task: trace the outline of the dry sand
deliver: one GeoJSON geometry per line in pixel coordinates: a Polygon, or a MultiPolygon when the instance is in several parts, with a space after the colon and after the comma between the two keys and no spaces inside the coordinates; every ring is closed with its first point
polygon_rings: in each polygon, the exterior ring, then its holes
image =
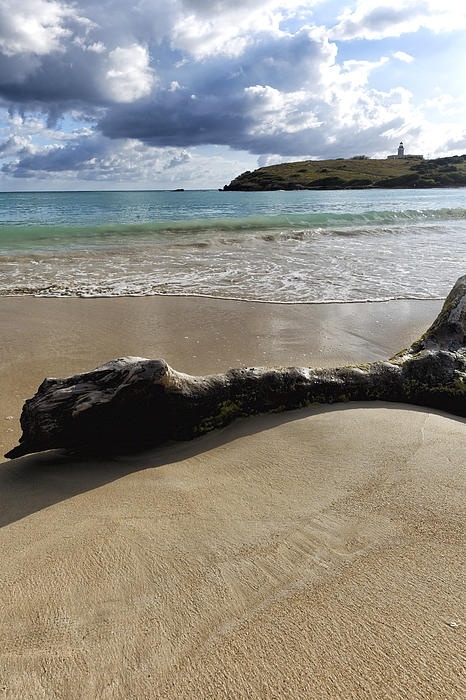
{"type": "MultiPolygon", "coordinates": [[[[105,462],[82,462],[51,452],[3,463],[0,472],[0,544],[2,577],[0,631],[0,698],[37,699],[284,699],[367,698],[452,699],[465,697],[464,626],[464,467],[466,460],[466,425],[463,419],[419,408],[379,403],[342,405],[246,419],[200,439],[105,462]]],[[[439,312],[440,302],[293,306],[166,298],[103,300],[0,298],[1,346],[0,444],[3,453],[17,443],[21,405],[45,376],[66,376],[122,355],[162,356],[176,369],[200,374],[243,365],[333,365],[387,358],[419,336],[439,312]]]]}

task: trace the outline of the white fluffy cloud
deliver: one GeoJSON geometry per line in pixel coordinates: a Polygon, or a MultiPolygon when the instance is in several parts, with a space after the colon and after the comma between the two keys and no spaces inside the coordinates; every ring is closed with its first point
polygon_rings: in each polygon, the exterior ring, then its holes
{"type": "Polygon", "coordinates": [[[110,52],[108,56],[109,66],[105,76],[104,84],[110,97],[117,102],[131,102],[150,94],[151,90],[155,83],[154,71],[150,68],[148,51],[145,47],[135,44],[128,47],[117,47],[110,52]]]}
{"type": "Polygon", "coordinates": [[[2,0],[0,7],[0,51],[6,56],[12,56],[18,54],[32,54],[43,55],[60,49],[65,39],[70,36],[70,32],[66,27],[66,20],[75,16],[74,8],[53,0],[2,0]]]}
{"type": "Polygon", "coordinates": [[[281,34],[280,25],[285,16],[307,4],[297,0],[268,0],[251,4],[249,0],[239,2],[186,2],[184,8],[174,23],[171,42],[178,48],[188,52],[197,58],[218,54],[237,56],[243,52],[254,36],[261,34],[265,35],[276,36],[281,34]]]}
{"type": "Polygon", "coordinates": [[[415,60],[413,56],[403,51],[397,51],[393,52],[393,57],[403,62],[408,64],[415,60]]]}

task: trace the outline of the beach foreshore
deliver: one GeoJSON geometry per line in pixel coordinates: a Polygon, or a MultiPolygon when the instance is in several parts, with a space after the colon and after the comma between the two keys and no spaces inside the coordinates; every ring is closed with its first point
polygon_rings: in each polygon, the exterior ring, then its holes
{"type": "MultiPolygon", "coordinates": [[[[464,477],[466,425],[464,419],[421,408],[385,403],[354,403],[245,419],[191,442],[173,444],[146,452],[92,462],[52,451],[2,463],[0,474],[0,545],[2,556],[2,619],[0,627],[0,689],[4,698],[214,699],[267,698],[463,698],[464,688],[464,477]]],[[[93,299],[0,298],[1,342],[0,446],[3,454],[18,442],[21,406],[46,376],[68,376],[121,356],[162,357],[176,370],[204,375],[240,366],[334,366],[387,359],[419,337],[438,315],[442,301],[399,301],[361,304],[289,305],[240,302],[206,298],[162,297],[93,299]]]]}

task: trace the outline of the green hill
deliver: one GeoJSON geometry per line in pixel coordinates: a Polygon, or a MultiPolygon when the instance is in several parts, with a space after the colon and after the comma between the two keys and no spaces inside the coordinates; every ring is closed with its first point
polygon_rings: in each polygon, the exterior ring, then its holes
{"type": "Polygon", "coordinates": [[[255,191],[317,189],[403,188],[412,187],[426,188],[439,187],[466,187],[466,155],[461,155],[428,160],[418,157],[411,157],[388,159],[372,159],[362,156],[346,159],[301,161],[274,165],[244,172],[222,189],[226,190],[255,191]]]}

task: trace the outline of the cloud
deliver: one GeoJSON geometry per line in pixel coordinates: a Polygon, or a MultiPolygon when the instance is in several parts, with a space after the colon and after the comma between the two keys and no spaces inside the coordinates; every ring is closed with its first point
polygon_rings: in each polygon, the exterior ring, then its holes
{"type": "Polygon", "coordinates": [[[30,147],[30,143],[28,139],[23,137],[19,137],[14,135],[9,138],[4,141],[5,142],[0,142],[0,155],[3,154],[3,155],[14,154],[14,155],[26,153],[30,147]]]}
{"type": "Polygon", "coordinates": [[[331,31],[332,38],[341,40],[360,39],[380,39],[388,37],[395,37],[408,33],[414,33],[423,27],[434,32],[457,30],[466,27],[466,14],[463,6],[454,0],[393,0],[389,2],[375,2],[371,0],[359,0],[354,8],[346,7],[341,14],[338,22],[331,31]]]}
{"type": "Polygon", "coordinates": [[[52,0],[3,0],[0,9],[0,51],[6,56],[13,56],[19,54],[28,54],[43,55],[62,49],[62,43],[71,34],[66,25],[66,19],[76,17],[73,8],[52,0]]]}
{"type": "Polygon", "coordinates": [[[262,33],[271,36],[281,35],[280,25],[284,17],[307,4],[296,0],[265,0],[251,4],[249,0],[240,0],[233,3],[229,0],[183,2],[184,10],[179,15],[173,25],[172,42],[180,49],[199,59],[214,55],[238,56],[243,52],[255,35],[262,33]]]}
{"type": "Polygon", "coordinates": [[[129,140],[119,141],[110,140],[97,134],[83,134],[63,145],[38,149],[25,139],[14,145],[7,141],[0,145],[0,152],[12,151],[19,146],[19,157],[13,161],[3,165],[2,172],[12,177],[20,179],[38,178],[46,180],[59,174],[64,179],[75,177],[75,173],[79,172],[81,179],[104,181],[110,178],[127,181],[138,181],[145,177],[153,177],[158,173],[171,169],[189,162],[191,158],[187,152],[181,149],[148,149],[138,142],[129,140]]]}
{"type": "Polygon", "coordinates": [[[394,58],[395,58],[402,62],[410,64],[413,60],[415,60],[413,56],[403,51],[396,51],[392,54],[394,58]]]}
{"type": "Polygon", "coordinates": [[[135,44],[128,47],[117,47],[108,54],[109,66],[105,76],[105,84],[109,95],[115,102],[131,102],[150,94],[151,90],[155,83],[154,71],[149,67],[149,54],[145,47],[135,44]]]}

